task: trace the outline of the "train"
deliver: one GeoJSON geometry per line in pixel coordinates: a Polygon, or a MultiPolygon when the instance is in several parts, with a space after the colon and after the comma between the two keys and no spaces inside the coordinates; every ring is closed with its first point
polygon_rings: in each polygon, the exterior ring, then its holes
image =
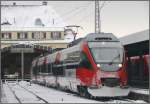
{"type": "Polygon", "coordinates": [[[75,43],[76,42],[71,42],[71,43],[68,48],[67,48],[36,58],[32,61],[31,72],[31,78],[33,82],[43,83],[44,84],[48,86],[52,86],[58,88],[75,92],[82,96],[89,97],[87,98],[96,97],[113,97],[128,96],[130,90],[128,86],[128,81],[126,69],[127,65],[127,61],[125,51],[123,46],[117,37],[111,33],[89,33],[83,38],[79,41],[75,43]]]}
{"type": "Polygon", "coordinates": [[[128,71],[128,81],[131,86],[137,86],[141,85],[139,86],[147,88],[149,87],[149,76],[150,64],[149,66],[150,59],[150,55],[148,54],[144,54],[137,56],[127,57],[128,64],[127,67],[128,65],[127,71],[128,69],[127,73],[128,71]]]}

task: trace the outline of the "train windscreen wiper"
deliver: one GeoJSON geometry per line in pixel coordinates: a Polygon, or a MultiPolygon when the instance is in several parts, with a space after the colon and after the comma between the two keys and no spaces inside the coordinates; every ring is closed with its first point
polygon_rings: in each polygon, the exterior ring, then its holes
{"type": "Polygon", "coordinates": [[[119,54],[113,58],[109,63],[110,66],[114,61],[116,58],[120,57],[120,54],[119,54]]]}

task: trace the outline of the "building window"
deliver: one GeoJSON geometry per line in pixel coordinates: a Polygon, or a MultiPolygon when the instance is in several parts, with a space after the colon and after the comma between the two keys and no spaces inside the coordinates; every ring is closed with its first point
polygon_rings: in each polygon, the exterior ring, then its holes
{"type": "Polygon", "coordinates": [[[5,39],[11,39],[11,35],[13,34],[10,33],[2,33],[2,38],[5,39]]]}
{"type": "Polygon", "coordinates": [[[46,39],[46,32],[42,32],[41,34],[41,38],[44,39],[46,39]]]}
{"type": "Polygon", "coordinates": [[[28,36],[27,32],[20,32],[22,33],[17,33],[17,35],[18,39],[27,39],[27,34],[28,36]]]}
{"type": "Polygon", "coordinates": [[[44,24],[43,24],[41,19],[39,18],[38,17],[35,21],[35,25],[38,26],[44,26],[44,24]]]}
{"type": "Polygon", "coordinates": [[[55,40],[57,40],[61,39],[61,32],[51,32],[51,38],[55,40]]]}
{"type": "Polygon", "coordinates": [[[32,39],[36,39],[36,37],[35,33],[32,33],[32,39]]]}
{"type": "Polygon", "coordinates": [[[32,39],[40,39],[40,32],[33,32],[32,35],[32,39]]]}

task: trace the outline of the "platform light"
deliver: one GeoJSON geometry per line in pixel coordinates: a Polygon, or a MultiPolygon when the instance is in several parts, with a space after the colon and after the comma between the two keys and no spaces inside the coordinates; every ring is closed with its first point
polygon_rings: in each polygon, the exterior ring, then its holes
{"type": "Polygon", "coordinates": [[[122,64],[118,64],[119,67],[122,67],[122,64]]]}

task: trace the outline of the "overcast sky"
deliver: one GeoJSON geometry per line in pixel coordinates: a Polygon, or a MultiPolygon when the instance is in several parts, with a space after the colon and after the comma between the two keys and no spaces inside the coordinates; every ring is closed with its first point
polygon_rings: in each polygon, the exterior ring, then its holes
{"type": "MultiPolygon", "coordinates": [[[[129,34],[147,29],[149,29],[149,1],[106,1],[105,6],[102,8],[101,13],[101,28],[102,32],[109,32],[114,33],[117,37],[121,37],[129,34]]],[[[95,13],[94,6],[95,5],[94,1],[48,1],[48,5],[52,6],[55,11],[61,16],[68,25],[79,25],[83,27],[83,29],[79,29],[79,31],[80,35],[77,37],[82,37],[86,35],[87,33],[94,32],[94,15],[95,17],[94,11],[95,13]]],[[[41,2],[39,1],[21,1],[16,3],[21,4],[41,4],[41,2]]],[[[4,2],[2,2],[2,4],[6,3],[6,1],[4,2]]],[[[103,3],[103,1],[101,1],[100,4],[103,3]]],[[[8,2],[11,3],[13,2],[8,2]]]]}

